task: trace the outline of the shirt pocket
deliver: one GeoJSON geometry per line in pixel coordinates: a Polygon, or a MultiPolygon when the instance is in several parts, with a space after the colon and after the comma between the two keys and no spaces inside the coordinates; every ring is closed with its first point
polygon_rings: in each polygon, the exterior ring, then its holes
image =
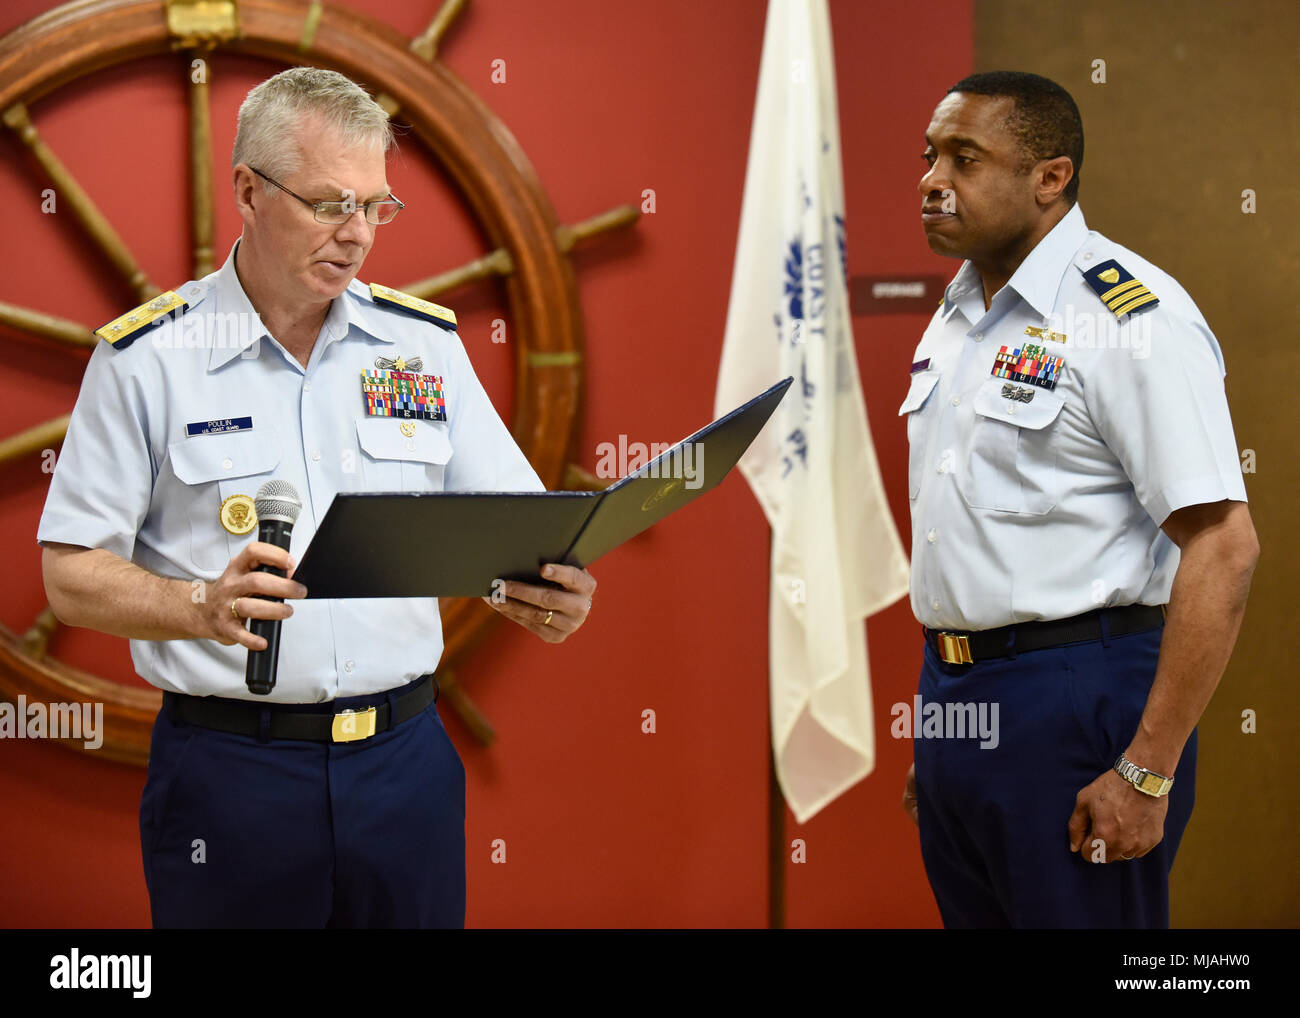
{"type": "Polygon", "coordinates": [[[909,484],[909,499],[914,500],[918,494],[928,438],[927,420],[931,415],[921,413],[928,401],[939,379],[938,372],[927,371],[912,375],[908,393],[898,412],[900,416],[908,415],[907,425],[909,448],[908,476],[909,484]]]}
{"type": "Polygon", "coordinates": [[[273,434],[248,430],[228,433],[195,436],[168,445],[173,474],[192,494],[185,514],[189,517],[191,533],[191,557],[198,570],[223,570],[230,560],[251,540],[256,540],[258,532],[256,526],[246,534],[232,534],[221,523],[221,508],[225,500],[235,495],[244,495],[253,500],[260,485],[272,477],[281,460],[281,446],[273,434]]]}
{"type": "Polygon", "coordinates": [[[424,420],[373,417],[356,420],[357,439],[362,453],[360,464],[364,480],[364,490],[398,492],[443,490],[446,465],[453,452],[445,423],[424,420]],[[404,423],[412,433],[407,435],[400,428],[404,423]]]}
{"type": "Polygon", "coordinates": [[[972,403],[975,415],[968,467],[960,485],[963,497],[971,507],[1041,516],[1051,510],[1059,500],[1057,422],[1065,399],[1052,390],[1009,382],[995,376],[983,382],[972,403]],[[1018,391],[1033,393],[1028,403],[1001,395],[1008,385],[1018,391]]]}

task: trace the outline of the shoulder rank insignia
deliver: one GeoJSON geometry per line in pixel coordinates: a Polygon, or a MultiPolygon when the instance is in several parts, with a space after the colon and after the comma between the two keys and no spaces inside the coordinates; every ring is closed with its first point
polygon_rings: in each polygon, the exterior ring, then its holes
{"type": "Polygon", "coordinates": [[[440,305],[376,283],[369,284],[373,301],[378,304],[390,307],[427,320],[445,329],[455,331],[457,324],[454,312],[450,309],[440,305]]]}
{"type": "Polygon", "coordinates": [[[175,291],[168,291],[96,330],[94,334],[107,341],[116,349],[125,349],[146,331],[162,324],[165,316],[178,308],[182,311],[190,305],[175,291]]]}
{"type": "Polygon", "coordinates": [[[1114,260],[1109,260],[1084,273],[1084,279],[1117,318],[1140,309],[1155,307],[1159,302],[1158,298],[1142,284],[1134,278],[1114,260]]]}

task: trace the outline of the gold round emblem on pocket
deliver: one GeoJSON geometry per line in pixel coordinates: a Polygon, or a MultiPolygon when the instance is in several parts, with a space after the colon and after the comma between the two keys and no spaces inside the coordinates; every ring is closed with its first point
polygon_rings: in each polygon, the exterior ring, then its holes
{"type": "Polygon", "coordinates": [[[221,505],[219,516],[222,526],[230,533],[239,536],[248,534],[256,527],[258,522],[253,498],[245,494],[236,494],[226,498],[221,505]]]}

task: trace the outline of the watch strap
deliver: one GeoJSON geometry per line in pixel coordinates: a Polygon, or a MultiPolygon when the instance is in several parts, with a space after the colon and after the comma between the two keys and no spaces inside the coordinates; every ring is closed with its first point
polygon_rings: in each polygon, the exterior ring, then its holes
{"type": "Polygon", "coordinates": [[[1174,778],[1164,776],[1140,767],[1127,759],[1122,752],[1114,764],[1114,770],[1141,792],[1154,797],[1167,795],[1173,784],[1174,778]]]}

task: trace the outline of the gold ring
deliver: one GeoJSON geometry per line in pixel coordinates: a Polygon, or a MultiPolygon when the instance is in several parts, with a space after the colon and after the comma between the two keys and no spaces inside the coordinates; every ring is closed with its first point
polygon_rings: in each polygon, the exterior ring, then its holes
{"type": "Polygon", "coordinates": [[[236,604],[239,599],[237,596],[231,603],[231,612],[235,619],[239,621],[244,621],[244,618],[237,612],[236,604]]]}
{"type": "Polygon", "coordinates": [[[554,613],[552,609],[551,611],[548,611],[547,615],[543,623],[544,626],[549,625],[554,613]]]}

